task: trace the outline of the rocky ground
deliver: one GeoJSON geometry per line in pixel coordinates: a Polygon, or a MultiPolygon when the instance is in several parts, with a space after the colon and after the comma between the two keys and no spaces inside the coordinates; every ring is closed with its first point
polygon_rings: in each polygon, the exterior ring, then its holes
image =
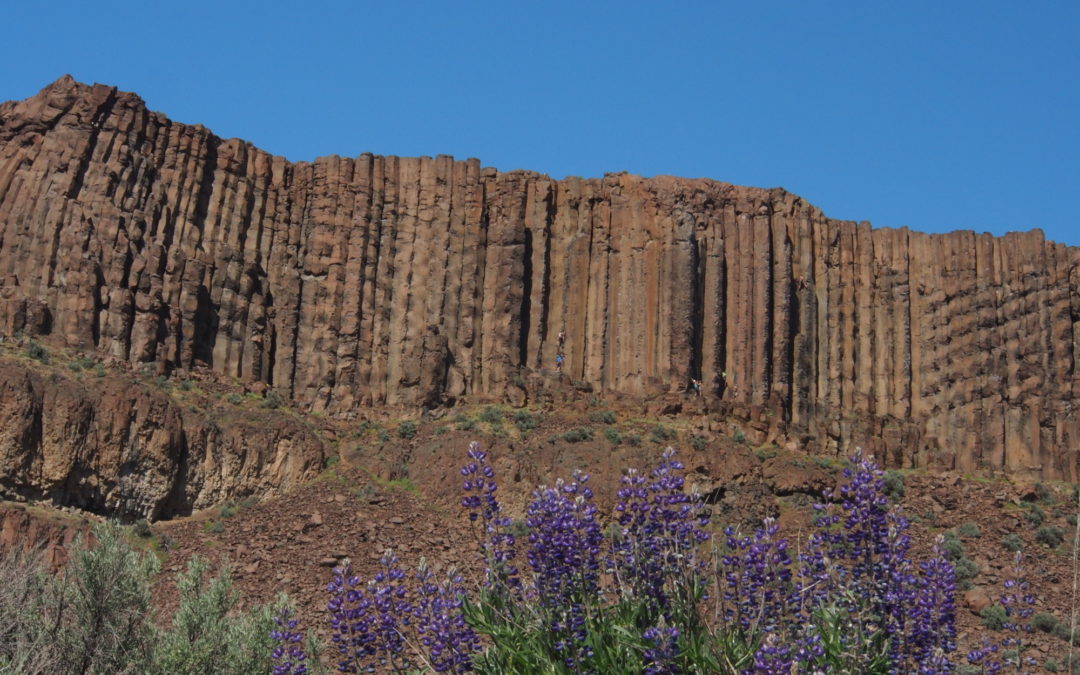
{"type": "MultiPolygon", "coordinates": [[[[602,512],[610,515],[618,480],[624,467],[648,468],[668,444],[678,449],[691,481],[709,502],[716,533],[729,523],[747,532],[774,515],[789,538],[805,537],[813,503],[839,480],[842,458],[807,453],[798,443],[774,434],[768,416],[722,415],[693,396],[639,400],[602,396],[568,380],[552,376],[531,405],[520,407],[480,403],[431,410],[373,409],[366,418],[347,421],[295,412],[270,395],[203,372],[166,380],[115,361],[81,363],[79,354],[52,347],[51,360],[34,360],[25,341],[0,345],[0,368],[13,375],[4,385],[17,395],[21,384],[46,390],[40,400],[53,406],[53,422],[35,427],[34,397],[6,396],[9,418],[27,422],[7,435],[39,428],[51,453],[25,466],[8,461],[8,476],[28,476],[48,486],[49,471],[66,476],[88,461],[114,461],[119,474],[124,457],[80,457],[78,439],[92,439],[95,448],[120,432],[136,439],[158,465],[178,464],[170,479],[200,498],[187,504],[213,504],[188,515],[151,523],[152,536],[138,542],[161,557],[164,566],[157,591],[163,621],[176,603],[174,579],[195,553],[231,565],[243,606],[270,601],[281,591],[295,598],[306,626],[325,637],[325,585],[334,566],[347,557],[364,577],[386,549],[393,549],[409,569],[425,558],[436,571],[453,566],[474,580],[477,571],[475,537],[459,506],[460,468],[469,442],[477,439],[490,453],[509,515],[520,520],[532,488],[579,469],[588,472],[602,512]],[[218,443],[198,464],[171,455],[160,431],[174,423],[180,431],[198,430],[218,443]],[[258,465],[268,444],[286,459],[258,465]],[[303,467],[289,467],[289,450],[303,458],[303,467]],[[214,490],[231,496],[213,501],[214,490]]],[[[935,536],[953,531],[976,576],[958,595],[960,644],[965,651],[981,639],[980,611],[996,602],[1013,560],[1005,541],[1014,537],[1026,553],[1025,570],[1037,597],[1037,610],[1068,622],[1073,594],[1072,539],[1077,511],[1071,485],[985,475],[906,470],[893,474],[904,478],[901,505],[909,518],[916,551],[925,554],[935,536]],[[1065,541],[1052,547],[1054,527],[1065,541]]],[[[8,490],[0,508],[0,546],[44,543],[49,563],[62,563],[75,535],[101,517],[71,501],[48,499],[67,484],[66,478],[38,494],[8,490]]],[[[1030,635],[1039,664],[1065,661],[1068,642],[1049,631],[1030,635]]],[[[101,484],[79,484],[79,490],[102,493],[101,484]]]]}
{"type": "MultiPolygon", "coordinates": [[[[693,416],[684,414],[635,419],[600,400],[587,398],[557,411],[517,410],[495,406],[465,407],[417,422],[368,421],[337,437],[337,451],[321,474],[283,496],[225,504],[184,518],[152,524],[153,537],[145,541],[164,561],[158,592],[163,620],[175,604],[174,579],[194,554],[231,564],[243,605],[270,601],[283,590],[296,600],[305,626],[326,637],[325,587],[334,566],[347,557],[361,576],[369,575],[383,550],[394,549],[408,570],[425,558],[436,571],[453,566],[476,578],[475,536],[457,503],[460,480],[457,473],[469,440],[476,438],[489,450],[502,484],[501,495],[512,517],[520,518],[531,487],[578,468],[589,471],[605,514],[623,466],[647,467],[667,444],[677,447],[692,480],[709,499],[717,532],[724,523],[750,530],[766,515],[777,516],[788,537],[805,536],[812,504],[826,487],[836,486],[842,461],[765,444],[753,447],[739,437],[712,433],[693,416]]],[[[901,506],[910,519],[916,552],[924,555],[935,536],[953,531],[977,571],[970,588],[958,592],[959,644],[965,650],[974,646],[983,632],[979,611],[996,602],[1014,559],[1003,542],[1016,536],[1026,554],[1024,570],[1037,598],[1036,610],[1068,622],[1073,594],[1073,571],[1069,554],[1074,528],[1068,517],[1075,512],[1071,485],[1014,482],[1002,477],[904,471],[901,506]],[[1049,527],[1059,527],[1066,541],[1053,547],[1042,541],[1049,527]]],[[[60,514],[24,504],[8,504],[3,521],[3,541],[8,544],[42,535],[59,550],[70,544],[70,531],[93,519],[72,511],[60,514]]],[[[1029,653],[1041,664],[1065,663],[1068,642],[1051,632],[1035,632],[1026,638],[1035,646],[1029,653]]]]}

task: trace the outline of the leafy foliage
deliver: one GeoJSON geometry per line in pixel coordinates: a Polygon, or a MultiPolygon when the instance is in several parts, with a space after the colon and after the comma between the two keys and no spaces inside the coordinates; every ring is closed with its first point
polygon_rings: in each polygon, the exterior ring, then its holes
{"type": "MultiPolygon", "coordinates": [[[[625,472],[617,495],[616,520],[608,537],[603,534],[587,476],[580,473],[535,490],[523,524],[505,516],[496,496],[497,484],[486,454],[473,442],[465,465],[462,503],[475,526],[486,582],[479,595],[468,599],[452,577],[436,585],[423,565],[411,584],[391,553],[384,555],[379,572],[364,585],[346,566],[338,569],[330,586],[333,636],[342,672],[363,672],[374,666],[401,672],[424,665],[438,672],[633,673],[728,672],[943,672],[952,668],[947,657],[954,648],[954,575],[943,537],[937,541],[932,558],[917,564],[908,557],[907,521],[890,507],[882,474],[871,461],[856,455],[834,505],[820,505],[816,532],[795,557],[772,520],[748,537],[727,528],[722,558],[711,561],[702,551],[708,514],[701,499],[685,490],[684,468],[669,447],[651,473],[625,472]],[[424,609],[436,596],[442,599],[439,613],[424,609]],[[702,603],[709,592],[714,602],[702,603]]],[[[966,560],[955,534],[952,556],[966,560]]]]}
{"type": "Polygon", "coordinates": [[[210,672],[243,675],[269,672],[271,666],[270,611],[260,607],[245,615],[234,611],[235,600],[227,570],[204,586],[203,580],[208,564],[195,558],[178,583],[182,599],[171,630],[159,629],[150,620],[151,580],[159,569],[156,557],[137,553],[129,547],[123,528],[112,522],[93,528],[93,546],[87,538],[76,542],[69,564],[55,574],[48,572],[37,555],[8,553],[0,561],[4,582],[0,587],[0,672],[35,674],[70,673],[146,673],[150,675],[210,672]]]}
{"type": "Polygon", "coordinates": [[[270,634],[275,625],[271,608],[259,607],[246,614],[233,613],[238,598],[232,587],[231,574],[228,566],[208,581],[209,562],[196,556],[190,560],[186,571],[176,581],[181,600],[170,630],[158,632],[154,641],[153,660],[147,673],[156,674],[215,672],[232,675],[267,673],[273,644],[270,634]]]}

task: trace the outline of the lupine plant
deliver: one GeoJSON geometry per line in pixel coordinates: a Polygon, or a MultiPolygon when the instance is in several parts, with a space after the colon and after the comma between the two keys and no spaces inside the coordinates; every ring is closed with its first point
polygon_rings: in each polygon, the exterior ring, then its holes
{"type": "Polygon", "coordinates": [[[951,670],[947,656],[954,648],[953,571],[937,542],[932,559],[915,566],[908,556],[907,522],[890,507],[881,473],[870,459],[856,455],[844,473],[846,482],[837,494],[839,504],[818,504],[817,530],[793,559],[787,541],[778,538],[779,528],[770,520],[751,537],[740,537],[730,528],[726,530],[726,553],[720,559],[719,624],[725,637],[727,660],[733,670],[760,673],[821,672],[900,672],[937,673],[951,670]]]}
{"type": "Polygon", "coordinates": [[[1033,613],[1035,600],[1023,569],[1023,556],[1019,551],[1014,554],[1013,564],[1010,577],[1003,582],[1004,591],[999,599],[1005,613],[1006,621],[1002,628],[1008,634],[1000,644],[983,637],[982,645],[966,654],[968,662],[987,674],[1007,672],[1022,673],[1035,666],[1035,660],[1024,655],[1026,647],[1022,636],[1034,630],[1028,621],[1033,613]]]}
{"type": "Polygon", "coordinates": [[[282,605],[274,619],[276,628],[271,631],[270,635],[275,644],[272,654],[273,662],[273,675],[306,675],[309,671],[305,663],[307,658],[306,653],[302,646],[303,634],[296,630],[298,620],[291,617],[292,611],[287,605],[282,605]]]}
{"type": "Polygon", "coordinates": [[[468,465],[463,469],[470,519],[486,523],[481,549],[490,574],[477,602],[466,604],[466,617],[478,632],[487,636],[492,645],[473,664],[481,672],[621,673],[626,672],[670,673],[687,671],[687,656],[702,652],[704,628],[697,606],[702,597],[704,568],[697,557],[698,544],[707,538],[701,500],[684,492],[683,468],[670,448],[650,475],[627,471],[618,494],[618,534],[605,545],[587,475],[579,473],[534,491],[525,522],[529,532],[526,558],[530,574],[515,576],[520,593],[506,594],[501,577],[490,573],[493,562],[514,560],[514,540],[504,533],[496,501],[493,472],[484,472],[486,457],[475,447],[470,448],[468,465]],[[477,499],[475,475],[483,476],[484,499],[477,499]]]}
{"type": "Polygon", "coordinates": [[[481,451],[472,445],[464,475],[470,519],[484,524],[481,550],[488,568],[487,587],[476,604],[467,604],[469,620],[492,644],[473,664],[484,672],[693,672],[788,673],[796,672],[939,673],[953,670],[947,655],[954,650],[954,574],[937,541],[930,560],[916,564],[909,558],[908,524],[886,498],[882,473],[871,460],[856,454],[833,504],[819,504],[818,530],[794,556],[771,519],[750,537],[728,529],[716,572],[713,599],[704,594],[707,578],[700,553],[707,521],[701,500],[685,491],[683,468],[669,448],[650,475],[628,470],[621,481],[615,513],[618,534],[605,547],[606,576],[596,575],[601,536],[585,475],[536,490],[528,514],[530,575],[516,578],[522,593],[513,597],[499,591],[501,577],[491,571],[515,559],[514,540],[507,535],[495,493],[495,477],[481,451]]]}
{"type": "Polygon", "coordinates": [[[423,559],[416,574],[415,602],[413,608],[414,620],[423,658],[430,669],[439,673],[448,672],[455,673],[471,671],[471,657],[481,647],[475,633],[465,622],[462,610],[465,595],[461,577],[451,570],[444,580],[438,583],[423,559]]]}
{"type": "MultiPolygon", "coordinates": [[[[952,672],[955,578],[939,538],[930,559],[916,564],[909,556],[908,524],[886,498],[882,473],[871,460],[856,454],[838,493],[818,507],[815,533],[793,549],[771,519],[749,537],[729,527],[711,568],[703,551],[709,517],[702,500],[685,486],[684,468],[669,447],[651,472],[626,471],[620,483],[610,535],[605,538],[587,475],[580,473],[535,490],[523,521],[526,534],[516,538],[498,500],[495,472],[477,443],[471,443],[463,469],[463,506],[477,531],[484,581],[479,593],[470,600],[454,572],[438,583],[424,562],[410,584],[390,551],[381,558],[378,572],[366,584],[353,574],[347,561],[337,568],[329,586],[332,635],[340,672],[405,671],[417,668],[438,672],[523,673],[646,673],[658,675],[697,672],[781,674],[838,672],[934,674],[952,672]]],[[[295,644],[294,623],[282,614],[275,635],[280,673],[296,673],[299,654],[290,666],[280,661],[295,644]]],[[[1027,593],[1019,586],[1001,600],[1022,619],[1027,593]]]]}
{"type": "Polygon", "coordinates": [[[327,589],[331,596],[327,606],[331,614],[331,641],[338,653],[337,670],[343,673],[388,672],[403,673],[422,666],[436,672],[462,673],[471,670],[471,654],[479,647],[477,638],[462,617],[463,592],[460,577],[453,573],[441,583],[436,583],[426,564],[422,563],[416,575],[414,587],[410,588],[393,552],[387,550],[379,561],[379,571],[365,584],[351,572],[351,563],[346,560],[336,568],[327,589]],[[419,637],[410,644],[409,637],[419,637]]]}

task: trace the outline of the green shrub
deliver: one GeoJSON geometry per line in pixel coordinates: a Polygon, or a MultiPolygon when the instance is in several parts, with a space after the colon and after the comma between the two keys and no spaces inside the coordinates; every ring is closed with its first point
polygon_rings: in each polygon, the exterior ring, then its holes
{"type": "Polygon", "coordinates": [[[145,672],[155,675],[178,673],[222,673],[228,675],[243,675],[270,672],[273,644],[269,632],[275,628],[272,610],[268,607],[256,607],[251,612],[239,613],[234,612],[238,597],[232,586],[230,570],[226,567],[207,583],[209,562],[195,555],[189,562],[187,570],[176,580],[181,602],[168,631],[160,631],[156,637],[153,658],[145,672]]]}
{"type": "Polygon", "coordinates": [[[740,429],[737,429],[733,432],[732,439],[735,443],[742,443],[746,442],[746,437],[744,432],[740,429]]]}
{"type": "Polygon", "coordinates": [[[1080,629],[1073,633],[1069,622],[1064,622],[1059,622],[1053,630],[1053,634],[1059,638],[1067,642],[1072,642],[1075,646],[1080,646],[1080,629]]]}
{"type": "Polygon", "coordinates": [[[1036,527],[1041,526],[1045,520],[1045,514],[1041,508],[1034,504],[1029,504],[1025,516],[1031,526],[1036,527]]]}
{"type": "Polygon", "coordinates": [[[642,440],[640,436],[636,434],[627,434],[623,440],[629,445],[633,447],[640,447],[642,443],[642,440]]]}
{"type": "Polygon", "coordinates": [[[537,427],[538,423],[534,415],[526,410],[519,410],[514,415],[514,424],[523,434],[537,427]]]}
{"type": "Polygon", "coordinates": [[[157,375],[154,380],[156,386],[161,389],[166,390],[170,387],[168,378],[164,375],[157,375]]]}
{"type": "Polygon", "coordinates": [[[1034,614],[1031,621],[1031,625],[1033,628],[1046,633],[1052,633],[1058,624],[1058,621],[1056,617],[1050,614],[1041,612],[1034,614]]]}
{"type": "Polygon", "coordinates": [[[233,505],[228,503],[220,506],[218,513],[219,517],[224,519],[233,517],[236,512],[236,507],[233,505]]]}
{"type": "Polygon", "coordinates": [[[225,397],[227,402],[233,405],[239,405],[244,401],[243,396],[238,393],[234,392],[229,394],[225,397]]]}
{"type": "Polygon", "coordinates": [[[593,422],[611,425],[616,423],[616,418],[613,412],[609,411],[597,411],[589,414],[588,419],[593,422]]]}
{"type": "Polygon", "coordinates": [[[954,562],[965,557],[965,550],[962,543],[958,538],[955,532],[950,530],[943,533],[943,540],[942,549],[947,559],[954,562]]]}
{"type": "Polygon", "coordinates": [[[954,562],[954,572],[957,585],[962,591],[971,588],[971,582],[978,573],[978,567],[973,561],[966,557],[963,557],[954,562]]]}
{"type": "Polygon", "coordinates": [[[1016,552],[1021,550],[1023,546],[1023,543],[1019,536],[1013,533],[1004,536],[1001,541],[1002,546],[1011,552],[1016,552]]]}
{"type": "Polygon", "coordinates": [[[653,429],[650,436],[650,440],[655,443],[663,443],[676,437],[677,433],[673,430],[658,424],[653,429]]]}
{"type": "Polygon", "coordinates": [[[894,502],[898,502],[905,496],[905,480],[904,476],[901,472],[894,470],[887,470],[884,474],[884,493],[894,502]]]}
{"type": "Polygon", "coordinates": [[[481,421],[491,424],[498,424],[502,422],[503,414],[501,410],[495,406],[489,405],[482,410],[479,416],[481,421]]]}
{"type": "Polygon", "coordinates": [[[104,377],[106,373],[105,369],[103,364],[99,363],[94,366],[94,372],[97,377],[104,377]]]}
{"type": "Polygon", "coordinates": [[[138,538],[148,538],[152,536],[152,531],[148,522],[145,518],[143,518],[136,521],[132,524],[132,531],[138,538]]]}
{"type": "Polygon", "coordinates": [[[691,438],[691,446],[695,451],[699,452],[704,451],[707,446],[707,441],[705,437],[700,435],[696,435],[691,438]]]}
{"type": "Polygon", "coordinates": [[[1075,527],[1077,524],[1077,515],[1071,513],[1066,516],[1066,520],[1069,525],[1075,527]]]}
{"type": "Polygon", "coordinates": [[[1056,548],[1062,544],[1064,540],[1064,531],[1060,527],[1052,525],[1044,525],[1037,530],[1035,538],[1038,543],[1045,545],[1051,548],[1056,548]]]}
{"type": "Polygon", "coordinates": [[[330,455],[325,458],[324,463],[324,468],[330,468],[336,465],[340,461],[340,457],[337,455],[330,455]]]}
{"type": "Polygon", "coordinates": [[[385,443],[389,441],[390,437],[388,431],[384,429],[380,429],[378,432],[378,439],[381,443],[385,443]]]}
{"type": "Polygon", "coordinates": [[[203,528],[205,532],[210,533],[220,533],[224,531],[224,524],[220,521],[216,521],[212,520],[206,522],[203,528]]]}
{"type": "Polygon", "coordinates": [[[987,628],[993,630],[1001,630],[1009,620],[1004,607],[999,604],[995,604],[986,607],[979,613],[982,620],[982,625],[987,628]]]}
{"type": "Polygon", "coordinates": [[[593,438],[591,430],[580,426],[579,428],[568,431],[562,435],[562,439],[567,442],[574,443],[590,440],[593,438]]]}
{"type": "Polygon", "coordinates": [[[398,436],[404,439],[411,439],[415,437],[418,430],[418,426],[416,422],[412,420],[404,420],[399,423],[397,430],[398,436]]]}
{"type": "Polygon", "coordinates": [[[455,429],[463,431],[472,431],[475,427],[475,420],[462,414],[457,414],[454,419],[455,423],[455,429]]]}
{"type": "Polygon", "coordinates": [[[1045,661],[1043,666],[1046,671],[1054,673],[1059,672],[1059,667],[1055,659],[1049,656],[1045,661]]]}
{"type": "Polygon", "coordinates": [[[150,580],[159,568],[156,557],[133,552],[129,545],[124,529],[114,522],[95,526],[92,533],[96,543],[91,549],[81,535],[75,541],[70,559],[62,573],[54,574],[44,565],[40,555],[9,551],[0,556],[0,623],[3,639],[0,643],[0,673],[99,673],[144,672],[143,666],[151,657],[153,627],[150,621],[150,580]]]}
{"type": "Polygon", "coordinates": [[[962,539],[969,539],[978,538],[981,533],[979,526],[973,522],[967,522],[957,527],[957,532],[962,539]]]}
{"type": "Polygon", "coordinates": [[[1038,501],[1045,505],[1049,505],[1053,504],[1054,500],[1052,491],[1047,486],[1040,482],[1035,485],[1034,491],[1036,498],[1038,501]]]}
{"type": "Polygon", "coordinates": [[[268,392],[260,403],[260,407],[268,409],[277,409],[281,407],[283,403],[282,399],[276,391],[272,390],[268,392]]]}
{"type": "Polygon", "coordinates": [[[616,429],[611,427],[606,427],[603,432],[605,437],[611,444],[615,445],[619,445],[622,439],[621,439],[620,435],[616,429]]]}
{"type": "Polygon", "coordinates": [[[25,351],[27,357],[45,364],[49,363],[49,355],[47,349],[36,342],[31,340],[27,345],[25,351]]]}

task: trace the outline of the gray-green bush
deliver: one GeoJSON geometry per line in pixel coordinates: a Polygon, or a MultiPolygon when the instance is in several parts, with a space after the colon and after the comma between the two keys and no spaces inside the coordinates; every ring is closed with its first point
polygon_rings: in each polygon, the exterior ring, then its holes
{"type": "Polygon", "coordinates": [[[957,532],[960,537],[964,539],[969,539],[978,538],[981,533],[979,526],[973,522],[965,522],[957,528],[957,532]]]}
{"type": "Polygon", "coordinates": [[[894,502],[898,502],[904,497],[905,491],[905,479],[903,474],[895,470],[887,470],[884,474],[884,493],[894,502]]]}
{"type": "Polygon", "coordinates": [[[154,640],[153,658],[145,672],[151,675],[170,675],[176,673],[221,673],[225,675],[263,674],[269,671],[273,644],[269,633],[274,627],[272,608],[260,606],[247,613],[234,612],[237,596],[232,587],[231,575],[228,567],[223,568],[217,576],[208,580],[209,562],[196,556],[190,560],[186,571],[180,575],[177,584],[180,595],[180,605],[169,630],[158,630],[154,640]]]}
{"type": "Polygon", "coordinates": [[[397,430],[398,436],[404,439],[411,439],[415,437],[418,430],[418,426],[416,422],[412,420],[404,420],[399,423],[397,430]]]}
{"type": "Polygon", "coordinates": [[[39,555],[8,551],[0,559],[0,672],[24,675],[50,675],[58,673],[176,675],[214,672],[226,675],[263,675],[270,672],[273,620],[270,608],[260,606],[247,613],[237,612],[228,569],[207,582],[208,563],[195,557],[178,580],[181,602],[170,629],[157,628],[151,621],[151,581],[160,568],[156,557],[131,550],[123,528],[113,522],[94,527],[92,547],[81,538],[74,545],[69,563],[54,574],[48,571],[39,555]]]}
{"type": "Polygon", "coordinates": [[[1008,620],[1008,616],[1003,606],[999,604],[996,604],[985,607],[980,613],[983,626],[992,630],[999,630],[1003,628],[1008,620]]]}
{"type": "Polygon", "coordinates": [[[616,423],[616,417],[612,411],[597,411],[589,414],[589,420],[593,422],[611,425],[616,423]]]}
{"type": "Polygon", "coordinates": [[[1036,535],[1036,541],[1051,548],[1055,548],[1061,545],[1064,540],[1064,532],[1062,528],[1052,525],[1044,525],[1037,530],[1036,535]]]}
{"type": "Polygon", "coordinates": [[[567,442],[574,443],[591,440],[593,436],[591,430],[580,426],[579,428],[567,431],[562,435],[562,439],[567,442]]]}

